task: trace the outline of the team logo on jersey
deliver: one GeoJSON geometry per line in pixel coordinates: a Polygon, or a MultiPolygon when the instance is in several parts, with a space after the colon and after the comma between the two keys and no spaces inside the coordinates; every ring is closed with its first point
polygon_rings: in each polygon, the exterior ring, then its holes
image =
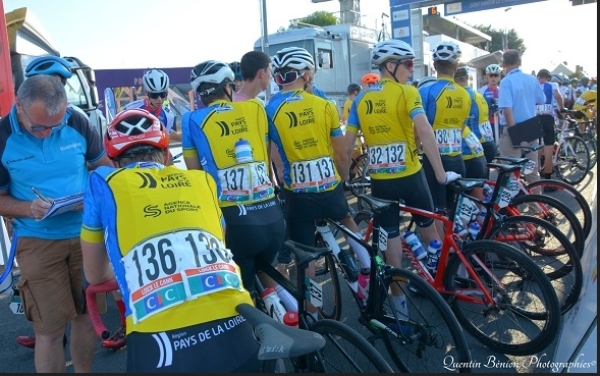
{"type": "Polygon", "coordinates": [[[290,125],[289,128],[292,128],[297,127],[298,123],[298,120],[297,116],[295,112],[285,112],[285,113],[288,117],[290,121],[290,125]]]}
{"type": "Polygon", "coordinates": [[[173,357],[173,352],[171,343],[168,337],[165,332],[161,332],[157,334],[152,334],[152,336],[155,340],[158,346],[160,355],[158,363],[156,368],[160,368],[165,367],[172,365],[173,357]]]}
{"type": "Polygon", "coordinates": [[[287,103],[289,103],[301,100],[304,98],[301,95],[297,94],[286,98],[285,101],[287,103]]]}
{"type": "Polygon", "coordinates": [[[157,182],[153,176],[149,173],[145,172],[144,173],[140,172],[136,172],[142,179],[143,180],[142,185],[138,188],[156,188],[157,186],[157,182]]]}
{"type": "Polygon", "coordinates": [[[226,112],[233,110],[233,107],[228,104],[224,104],[220,106],[216,108],[215,107],[215,112],[219,113],[226,112]]]}
{"type": "Polygon", "coordinates": [[[220,127],[221,131],[221,137],[227,136],[230,134],[229,125],[224,121],[217,121],[216,124],[220,127]]]}

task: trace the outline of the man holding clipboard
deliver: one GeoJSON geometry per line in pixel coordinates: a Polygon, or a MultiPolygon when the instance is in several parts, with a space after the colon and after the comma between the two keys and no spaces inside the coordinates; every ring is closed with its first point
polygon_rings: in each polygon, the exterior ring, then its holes
{"type": "MultiPolygon", "coordinates": [[[[504,117],[503,121],[500,125],[500,131],[499,154],[504,157],[521,157],[522,149],[513,147],[513,145],[537,145],[543,134],[541,124],[536,114],[536,105],[545,103],[545,96],[536,77],[521,71],[521,58],[518,50],[508,50],[504,52],[502,64],[507,75],[500,83],[499,109],[503,111],[504,117]]],[[[537,167],[533,172],[524,176],[529,183],[541,179],[537,167]]],[[[537,162],[538,159],[537,152],[530,152],[525,156],[537,162]]]]}

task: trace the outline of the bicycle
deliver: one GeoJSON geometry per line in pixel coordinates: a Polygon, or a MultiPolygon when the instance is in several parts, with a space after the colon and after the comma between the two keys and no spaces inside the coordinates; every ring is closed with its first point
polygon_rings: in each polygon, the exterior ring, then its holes
{"type": "MultiPolygon", "coordinates": [[[[339,222],[331,219],[317,220],[316,245],[330,249],[322,266],[315,275],[330,278],[331,294],[325,294],[323,301],[333,303],[330,311],[320,306],[320,312],[322,316],[338,320],[341,315],[342,300],[339,279],[336,269],[341,269],[345,280],[359,308],[360,315],[358,321],[372,334],[368,341],[374,344],[376,340],[381,339],[387,351],[397,368],[402,372],[423,372],[430,373],[443,371],[440,360],[450,356],[460,365],[459,372],[470,372],[468,365],[471,360],[471,354],[465,337],[456,318],[440,294],[430,285],[414,273],[407,270],[394,268],[384,263],[379,242],[375,241],[370,245],[339,222]],[[327,233],[330,224],[358,242],[369,251],[371,261],[368,298],[363,302],[357,295],[357,282],[349,278],[345,268],[333,255],[340,249],[331,232],[327,233]],[[388,290],[393,284],[405,293],[408,316],[397,311],[392,298],[388,294],[388,290]],[[421,291],[418,297],[410,295],[407,289],[409,284],[421,291]]],[[[381,211],[388,207],[389,203],[383,203],[375,208],[375,219],[381,211]]]]}
{"type": "Polygon", "coordinates": [[[575,120],[578,118],[584,116],[580,111],[566,110],[563,112],[558,114],[560,120],[567,123],[574,131],[575,136],[581,137],[584,141],[590,153],[590,169],[596,165],[597,159],[596,155],[597,153],[597,140],[595,130],[595,119],[587,120],[575,120]],[[580,125],[584,125],[584,131],[580,130],[580,125]]]}
{"type": "MultiPolygon", "coordinates": [[[[557,296],[549,279],[537,265],[526,255],[508,245],[497,241],[482,239],[463,241],[453,230],[454,219],[439,214],[408,206],[400,202],[395,202],[401,213],[410,213],[441,221],[445,227],[444,238],[436,272],[432,275],[422,263],[416,259],[404,240],[402,250],[414,270],[436,290],[446,298],[461,326],[483,344],[497,351],[513,355],[530,355],[542,350],[548,346],[558,333],[560,322],[560,307],[557,296]],[[516,339],[522,340],[518,343],[511,343],[516,339]]],[[[372,238],[374,242],[386,237],[375,231],[374,221],[371,212],[360,211],[355,218],[356,223],[367,223],[364,240],[372,238]]],[[[474,181],[462,178],[450,184],[457,193],[469,191],[478,186],[483,186],[485,180],[481,179],[474,181]]],[[[372,198],[362,197],[371,202],[372,207],[381,206],[384,201],[372,198]]]]}

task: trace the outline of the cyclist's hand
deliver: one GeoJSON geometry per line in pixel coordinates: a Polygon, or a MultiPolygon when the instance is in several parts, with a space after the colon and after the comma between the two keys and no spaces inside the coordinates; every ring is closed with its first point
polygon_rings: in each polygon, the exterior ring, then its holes
{"type": "Polygon", "coordinates": [[[452,171],[446,171],[445,174],[446,178],[444,183],[442,184],[446,185],[462,177],[461,176],[461,175],[452,171]]]}

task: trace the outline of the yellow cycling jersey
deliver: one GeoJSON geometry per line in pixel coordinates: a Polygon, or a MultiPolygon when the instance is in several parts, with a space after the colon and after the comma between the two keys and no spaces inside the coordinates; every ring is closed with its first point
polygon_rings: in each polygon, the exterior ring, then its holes
{"type": "Polygon", "coordinates": [[[589,119],[590,116],[588,112],[589,108],[593,106],[595,110],[597,107],[597,92],[594,90],[589,90],[584,92],[576,99],[572,109],[580,111],[585,114],[589,119]]]}
{"type": "Polygon", "coordinates": [[[331,141],[332,137],[342,137],[338,111],[332,102],[301,90],[281,91],[271,98],[266,107],[269,123],[269,136],[278,148],[283,164],[284,188],[297,193],[316,193],[334,190],[341,181],[334,162],[333,149],[331,141]]]}
{"type": "Polygon", "coordinates": [[[220,206],[227,207],[244,204],[252,204],[274,198],[274,189],[270,176],[270,164],[268,152],[268,123],[264,105],[257,99],[238,102],[215,101],[209,107],[193,112],[190,116],[186,127],[189,131],[189,135],[184,137],[185,141],[183,147],[184,157],[198,157],[204,170],[211,174],[217,182],[220,206]]]}
{"type": "Polygon", "coordinates": [[[478,107],[479,112],[478,123],[478,128],[480,136],[480,142],[490,142],[494,141],[494,137],[492,125],[489,121],[489,107],[486,99],[481,93],[476,91],[475,94],[475,101],[478,107]]]}
{"type": "Polygon", "coordinates": [[[469,117],[471,103],[471,99],[468,92],[464,88],[457,84],[451,79],[443,78],[445,79],[439,79],[434,83],[420,89],[423,105],[428,119],[433,128],[440,155],[453,156],[461,154],[462,127],[466,122],[469,117]]]}
{"type": "Polygon", "coordinates": [[[347,99],[344,104],[342,114],[342,122],[347,122],[351,105],[352,105],[352,101],[351,99],[347,99]]]}
{"type": "Polygon", "coordinates": [[[363,131],[363,136],[368,147],[369,164],[368,168],[371,178],[380,180],[391,179],[412,175],[420,170],[422,166],[417,153],[414,126],[412,119],[419,114],[424,114],[419,92],[413,86],[401,84],[389,79],[382,79],[379,84],[362,91],[352,105],[349,116],[347,127],[347,131],[357,133],[359,129],[363,131]]]}
{"type": "Polygon", "coordinates": [[[235,308],[240,303],[253,304],[249,293],[243,289],[239,268],[233,261],[231,252],[225,248],[221,211],[218,204],[216,183],[205,171],[192,170],[186,171],[173,166],[165,167],[154,163],[144,162],[121,168],[100,167],[92,173],[85,193],[83,223],[81,234],[82,240],[98,243],[105,242],[111,264],[126,306],[127,332],[153,333],[191,326],[237,315],[235,308]]]}

